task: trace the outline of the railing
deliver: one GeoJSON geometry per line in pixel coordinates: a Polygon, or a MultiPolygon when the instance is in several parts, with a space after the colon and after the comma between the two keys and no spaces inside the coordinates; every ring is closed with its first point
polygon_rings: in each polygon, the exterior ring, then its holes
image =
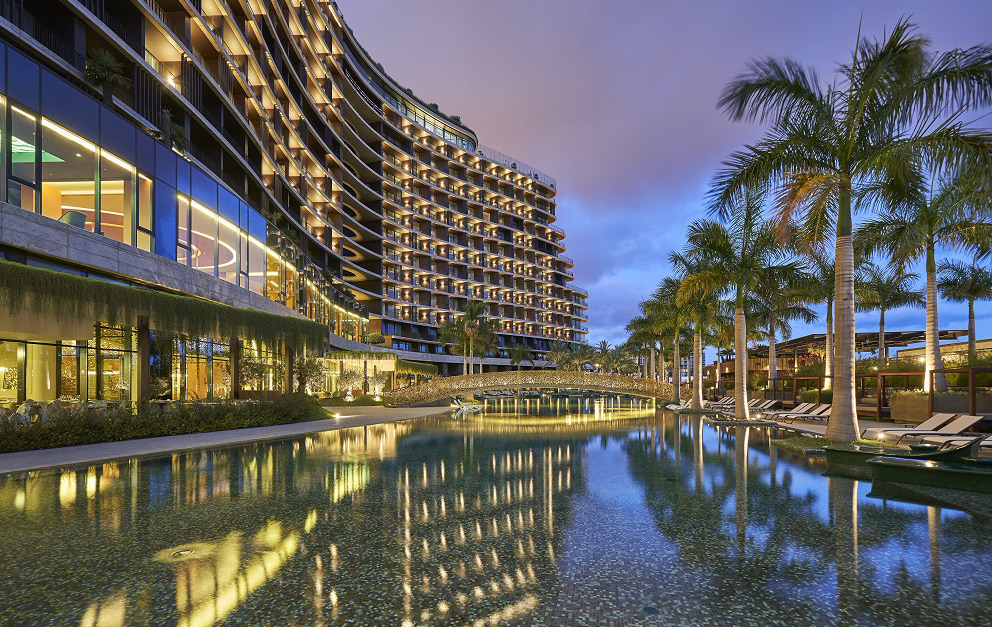
{"type": "MultiPolygon", "coordinates": [[[[670,383],[622,375],[553,370],[532,371],[505,371],[437,378],[421,384],[395,390],[386,395],[385,404],[392,406],[402,406],[426,403],[450,397],[497,389],[537,388],[550,389],[576,389],[606,391],[667,400],[673,397],[673,387],[670,383]]],[[[683,394],[690,394],[688,386],[682,386],[683,394]]]]}
{"type": "Polygon", "coordinates": [[[487,146],[479,145],[475,151],[488,160],[501,165],[515,170],[541,183],[548,185],[554,190],[556,187],[556,180],[551,176],[508,155],[487,146]]]}

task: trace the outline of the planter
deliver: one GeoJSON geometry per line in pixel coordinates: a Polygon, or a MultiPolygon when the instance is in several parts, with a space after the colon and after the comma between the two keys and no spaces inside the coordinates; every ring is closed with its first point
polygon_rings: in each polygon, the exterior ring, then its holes
{"type": "Polygon", "coordinates": [[[929,402],[929,397],[925,395],[911,395],[908,394],[891,396],[889,400],[890,416],[894,422],[914,425],[919,424],[925,421],[930,417],[929,402]]]}
{"type": "MultiPolygon", "coordinates": [[[[894,395],[889,398],[890,413],[892,420],[898,423],[919,424],[930,418],[929,396],[925,395],[894,395]]],[[[934,396],[934,413],[947,413],[966,414],[970,412],[968,394],[942,394],[934,396]]],[[[985,394],[976,394],[976,413],[992,413],[992,396],[985,394]]]]}

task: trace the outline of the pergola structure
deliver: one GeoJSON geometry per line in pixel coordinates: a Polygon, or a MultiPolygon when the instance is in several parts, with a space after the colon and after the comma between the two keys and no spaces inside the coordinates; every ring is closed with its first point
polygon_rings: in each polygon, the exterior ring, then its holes
{"type": "MultiPolygon", "coordinates": [[[[826,333],[815,333],[776,343],[776,352],[778,356],[787,356],[791,354],[797,362],[800,355],[808,355],[812,351],[825,349],[826,333]]],[[[897,347],[904,347],[925,342],[926,331],[922,330],[915,331],[885,331],[885,346],[890,348],[897,347]]],[[[860,353],[867,352],[877,352],[879,345],[879,332],[860,332],[855,334],[855,351],[860,353]]],[[[967,335],[967,330],[940,330],[938,336],[940,342],[954,340],[967,335]]],[[[770,355],[767,346],[760,346],[748,351],[749,357],[766,358],[770,355]]]]}

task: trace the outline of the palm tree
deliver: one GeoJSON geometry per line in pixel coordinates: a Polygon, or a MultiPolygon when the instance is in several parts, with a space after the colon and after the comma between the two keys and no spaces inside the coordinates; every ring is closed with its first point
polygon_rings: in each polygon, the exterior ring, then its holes
{"type": "Polygon", "coordinates": [[[545,355],[545,359],[547,363],[554,363],[557,370],[565,370],[570,369],[575,357],[574,351],[572,345],[562,341],[556,340],[551,343],[545,355]]]}
{"type": "Polygon", "coordinates": [[[612,363],[612,357],[613,347],[608,341],[602,340],[595,350],[596,352],[596,364],[598,365],[600,372],[607,372],[607,366],[612,363]]]}
{"type": "MultiPolygon", "coordinates": [[[[511,366],[515,366],[518,373],[522,371],[522,364],[526,362],[534,366],[534,355],[531,349],[526,344],[518,343],[509,347],[507,353],[511,366]]],[[[517,396],[521,396],[521,387],[518,385],[517,396]]]]}
{"type": "Polygon", "coordinates": [[[465,329],[460,318],[449,317],[445,322],[440,325],[438,332],[439,341],[441,345],[448,348],[453,354],[462,356],[463,367],[462,374],[468,374],[468,337],[465,333],[465,329]]]}
{"type": "Polygon", "coordinates": [[[766,334],[769,352],[768,387],[773,389],[777,378],[776,338],[789,339],[792,334],[791,321],[798,320],[809,324],[817,319],[816,313],[805,304],[804,292],[808,283],[812,282],[811,277],[803,272],[790,276],[791,284],[778,281],[761,283],[757,290],[758,298],[753,300],[751,314],[755,321],[755,326],[762,329],[766,334]]]}
{"type": "MultiPolygon", "coordinates": [[[[884,250],[898,266],[905,267],[921,259],[925,261],[926,283],[926,347],[924,388],[930,390],[931,371],[943,368],[940,352],[939,339],[936,248],[942,246],[984,254],[992,244],[992,210],[982,202],[983,194],[980,187],[968,174],[948,179],[939,179],[933,188],[928,188],[924,179],[917,179],[917,192],[907,196],[907,200],[864,222],[858,232],[859,247],[869,254],[884,250]]],[[[932,378],[936,391],[943,392],[947,389],[944,373],[935,373],[932,378]]]]}
{"type": "Polygon", "coordinates": [[[918,308],[924,306],[924,300],[915,285],[919,277],[916,273],[907,272],[904,268],[890,264],[885,267],[880,267],[872,262],[861,268],[856,279],[855,290],[858,310],[864,312],[879,310],[879,340],[877,360],[880,367],[888,364],[888,351],[885,342],[885,311],[899,307],[913,307],[918,308]]]}
{"type": "Polygon", "coordinates": [[[817,251],[806,255],[807,266],[812,270],[811,280],[806,285],[803,290],[805,298],[809,303],[817,304],[824,303],[826,307],[825,316],[825,325],[824,382],[822,386],[826,389],[832,389],[833,341],[833,311],[835,280],[835,264],[833,258],[821,251],[817,251]]]}
{"type": "Polygon", "coordinates": [[[708,220],[698,220],[689,226],[685,255],[703,268],[684,280],[678,296],[682,303],[703,294],[721,294],[730,290],[734,296],[735,364],[735,418],[742,420],[749,419],[747,392],[747,326],[745,306],[760,285],[774,283],[791,284],[801,272],[802,267],[796,260],[787,256],[785,249],[780,246],[770,223],[763,219],[760,196],[749,192],[727,217],[726,224],[708,220]]]}
{"type": "Polygon", "coordinates": [[[724,216],[737,207],[746,190],[772,185],[776,192],[777,220],[784,225],[796,219],[802,243],[813,250],[834,236],[837,270],[835,274],[836,324],[833,370],[835,380],[832,411],[826,434],[827,438],[852,441],[858,438],[854,369],[854,263],[852,201],[860,201],[867,210],[902,195],[918,168],[920,154],[936,164],[959,165],[992,162],[992,136],[965,128],[960,120],[969,107],[984,108],[992,105],[992,56],[987,45],[935,54],[929,50],[929,41],[905,21],[899,21],[883,41],[859,38],[850,62],[839,67],[840,81],[824,87],[815,72],[790,59],[765,59],[754,62],[726,87],[718,103],[734,120],[769,121],[770,129],[759,142],[733,154],[715,180],[711,193],[711,208],[724,216]]]}
{"type": "MultiPolygon", "coordinates": [[[[691,404],[691,409],[703,409],[703,389],[704,345],[703,338],[704,334],[708,335],[716,323],[716,319],[721,310],[721,301],[715,292],[697,295],[686,302],[686,309],[693,328],[693,394],[691,404]]],[[[705,263],[696,256],[690,258],[687,254],[672,253],[668,258],[680,281],[705,269],[705,263]]]]}
{"type": "MultiPolygon", "coordinates": [[[[664,279],[649,299],[642,303],[642,308],[645,313],[653,322],[657,331],[672,338],[673,351],[672,356],[672,372],[673,394],[672,402],[677,404],[681,402],[681,361],[680,354],[682,334],[684,326],[688,319],[688,311],[684,304],[680,304],[677,299],[682,282],[670,277],[664,279]]],[[[664,363],[661,370],[664,372],[664,363]]]]}
{"type": "Polygon", "coordinates": [[[497,325],[486,317],[486,305],[480,301],[468,301],[461,316],[449,320],[442,324],[439,330],[439,339],[442,344],[452,345],[468,358],[467,366],[468,374],[474,374],[474,357],[477,351],[480,356],[479,368],[482,372],[482,356],[495,348],[497,336],[497,325]]]}
{"type": "Polygon", "coordinates": [[[974,303],[978,301],[985,301],[992,300],[992,272],[974,262],[970,264],[956,261],[943,261],[938,268],[938,287],[943,298],[955,302],[967,302],[969,314],[968,331],[968,350],[969,362],[973,364],[977,356],[974,303]]]}

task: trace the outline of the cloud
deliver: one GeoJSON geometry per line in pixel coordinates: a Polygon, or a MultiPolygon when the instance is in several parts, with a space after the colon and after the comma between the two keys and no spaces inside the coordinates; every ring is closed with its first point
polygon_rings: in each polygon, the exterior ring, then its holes
{"type": "MultiPolygon", "coordinates": [[[[680,247],[684,226],[703,216],[703,195],[714,171],[731,152],[760,135],[759,126],[729,122],[715,107],[721,90],[753,57],[790,56],[818,69],[823,80],[849,56],[861,20],[864,33],[877,37],[903,15],[911,15],[939,50],[987,41],[992,5],[985,0],[963,0],[949,5],[918,0],[843,1],[815,3],[774,0],[683,2],[648,0],[503,0],[496,2],[461,0],[338,0],[345,17],[366,49],[394,77],[428,102],[438,102],[443,111],[460,115],[484,143],[553,175],[559,183],[558,219],[567,233],[567,254],[576,259],[576,283],[590,290],[590,340],[621,341],[623,324],[667,271],[666,252],[680,247]]],[[[858,316],[859,328],[877,326],[877,316],[858,316]]],[[[960,319],[960,306],[946,306],[948,322],[960,319]]]]}

